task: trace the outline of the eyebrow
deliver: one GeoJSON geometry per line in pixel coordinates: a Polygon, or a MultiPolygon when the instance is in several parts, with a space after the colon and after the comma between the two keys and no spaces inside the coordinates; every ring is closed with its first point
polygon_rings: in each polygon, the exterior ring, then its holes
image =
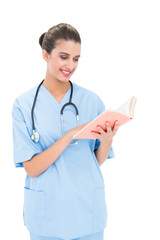
{"type": "MultiPolygon", "coordinates": [[[[59,54],[63,54],[70,55],[67,53],[63,52],[59,52],[59,54]]],[[[75,57],[80,57],[80,55],[76,55],[75,57]]]]}

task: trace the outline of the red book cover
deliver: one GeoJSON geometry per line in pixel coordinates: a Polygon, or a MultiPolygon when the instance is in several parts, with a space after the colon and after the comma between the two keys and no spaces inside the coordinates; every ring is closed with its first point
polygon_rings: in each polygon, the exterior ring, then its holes
{"type": "Polygon", "coordinates": [[[91,134],[91,130],[92,131],[99,133],[97,126],[101,126],[104,131],[106,128],[106,122],[109,122],[112,129],[114,125],[117,120],[119,124],[118,125],[120,126],[126,123],[132,119],[133,119],[134,115],[135,103],[136,105],[137,98],[133,97],[130,99],[126,102],[117,110],[113,110],[109,109],[105,111],[98,116],[92,121],[87,124],[86,126],[73,136],[73,139],[96,139],[96,137],[91,134]]]}

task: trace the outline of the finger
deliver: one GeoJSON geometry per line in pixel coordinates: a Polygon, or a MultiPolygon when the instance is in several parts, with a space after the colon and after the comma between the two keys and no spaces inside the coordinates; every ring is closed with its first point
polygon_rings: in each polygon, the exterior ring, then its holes
{"type": "Polygon", "coordinates": [[[103,135],[104,131],[100,126],[97,126],[98,129],[101,135],[102,133],[103,135]]]}
{"type": "Polygon", "coordinates": [[[117,120],[115,124],[114,125],[113,132],[115,135],[119,127],[118,122],[117,120]]]}
{"type": "Polygon", "coordinates": [[[106,122],[106,126],[107,132],[111,132],[111,127],[109,123],[110,122],[106,122]]]}

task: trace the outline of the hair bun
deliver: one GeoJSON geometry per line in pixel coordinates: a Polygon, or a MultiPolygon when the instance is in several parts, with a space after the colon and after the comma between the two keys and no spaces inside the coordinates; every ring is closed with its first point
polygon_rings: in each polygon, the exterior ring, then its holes
{"type": "Polygon", "coordinates": [[[39,39],[39,43],[42,48],[42,44],[44,37],[44,35],[48,32],[46,32],[42,34],[39,39]]]}
{"type": "Polygon", "coordinates": [[[48,31],[44,33],[40,36],[39,41],[39,43],[41,47],[41,49],[45,49],[48,54],[50,54],[52,50],[56,47],[57,41],[57,40],[62,39],[66,41],[70,40],[74,40],[74,41],[79,43],[80,44],[81,44],[81,40],[80,36],[78,32],[74,27],[69,24],[65,23],[61,23],[56,25],[55,25],[47,30],[48,31]]]}

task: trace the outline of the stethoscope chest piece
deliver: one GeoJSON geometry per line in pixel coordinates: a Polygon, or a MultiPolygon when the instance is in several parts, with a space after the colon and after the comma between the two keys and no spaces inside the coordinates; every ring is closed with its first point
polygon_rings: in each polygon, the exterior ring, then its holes
{"type": "Polygon", "coordinates": [[[33,132],[31,136],[32,141],[37,142],[39,141],[39,133],[34,130],[33,131],[33,132]]]}

